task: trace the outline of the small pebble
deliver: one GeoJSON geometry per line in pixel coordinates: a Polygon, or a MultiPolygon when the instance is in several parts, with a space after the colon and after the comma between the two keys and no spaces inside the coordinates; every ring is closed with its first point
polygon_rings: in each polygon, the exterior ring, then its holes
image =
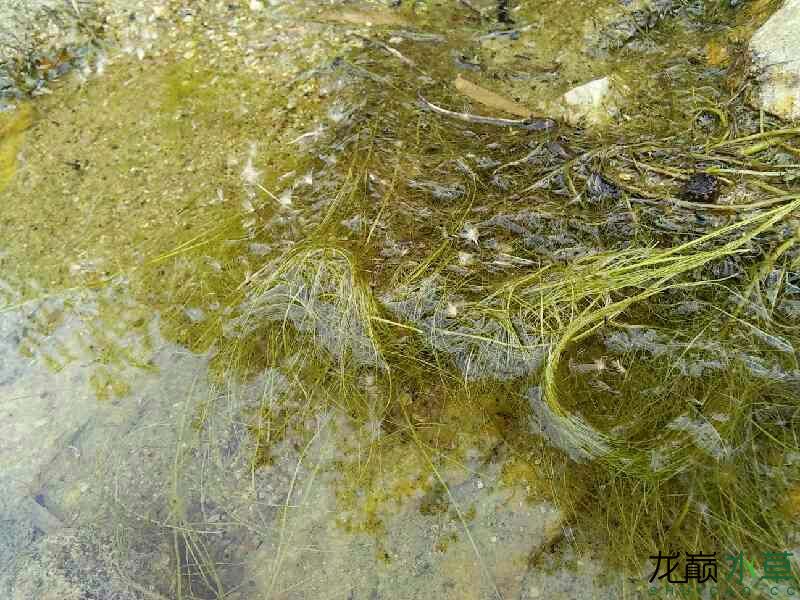
{"type": "Polygon", "coordinates": [[[720,186],[718,178],[712,175],[704,173],[694,173],[684,184],[681,191],[681,197],[684,201],[703,203],[714,203],[718,198],[720,191],[720,186]]]}

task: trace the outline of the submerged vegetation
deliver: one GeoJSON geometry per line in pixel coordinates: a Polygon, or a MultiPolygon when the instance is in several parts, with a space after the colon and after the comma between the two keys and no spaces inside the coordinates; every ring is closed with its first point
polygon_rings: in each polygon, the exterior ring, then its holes
{"type": "MultiPolygon", "coordinates": [[[[464,114],[488,115],[521,87],[520,47],[498,48],[512,29],[495,29],[470,3],[391,8],[303,10],[304,31],[275,27],[274,37],[248,48],[295,48],[291,65],[253,63],[264,83],[232,60],[210,68],[216,38],[194,32],[142,70],[132,55],[95,82],[61,90],[77,107],[68,110],[46,97],[15,179],[13,162],[30,113],[23,107],[0,123],[0,190],[19,207],[4,215],[9,231],[26,241],[10,245],[0,264],[21,291],[0,312],[37,304],[68,289],[109,291],[94,313],[115,321],[119,295],[154,309],[163,336],[210,358],[211,396],[187,399],[175,439],[167,506],[149,520],[169,526],[177,598],[222,597],[236,584],[221,542],[203,532],[214,523],[205,512],[204,472],[190,461],[199,455],[216,478],[234,472],[256,492],[256,472],[278,473],[286,456],[299,457],[288,490],[272,513],[267,546],[275,554],[263,586],[275,597],[292,537],[286,534],[292,506],[311,493],[295,489],[301,468],[322,479],[323,467],[303,463],[333,422],[340,429],[329,464],[338,526],[352,535],[372,535],[380,562],[391,563],[391,530],[409,507],[442,525],[435,551],[445,556],[454,540],[464,539],[497,597],[504,593],[473,525],[480,517],[463,483],[486,469],[497,469],[496,487],[531,505],[549,501],[559,515],[525,551],[528,566],[558,566],[557,548],[571,547],[638,579],[652,554],[668,550],[760,553],[796,545],[800,467],[800,217],[800,131],[749,107],[734,38],[721,57],[719,23],[740,21],[737,35],[758,20],[758,5],[747,18],[718,2],[697,15],[689,4],[653,21],[642,38],[665,53],[603,47],[598,64],[624,78],[629,93],[612,127],[512,127],[450,118],[429,105],[464,114]],[[64,231],[65,249],[51,249],[55,219],[87,210],[80,233],[64,231]],[[488,95],[458,74],[472,64],[488,95]],[[80,132],[94,140],[77,150],[70,142],[80,132]],[[36,233],[29,210],[51,222],[36,233]],[[228,444],[245,448],[247,459],[238,462],[228,444]],[[313,63],[304,50],[313,45],[320,63],[313,63]]],[[[244,491],[220,508],[239,529],[261,536],[264,525],[244,508],[244,491]]],[[[527,68],[560,92],[583,67],[571,58],[556,81],[558,67],[527,68]]],[[[507,109],[525,105],[537,119],[558,95],[536,104],[521,94],[491,116],[520,122],[528,117],[507,109]]],[[[101,374],[106,399],[126,395],[130,386],[108,374],[131,357],[118,351],[101,374]]],[[[537,9],[524,5],[515,17],[523,36],[537,9]]],[[[144,328],[139,314],[123,320],[144,328]]]]}

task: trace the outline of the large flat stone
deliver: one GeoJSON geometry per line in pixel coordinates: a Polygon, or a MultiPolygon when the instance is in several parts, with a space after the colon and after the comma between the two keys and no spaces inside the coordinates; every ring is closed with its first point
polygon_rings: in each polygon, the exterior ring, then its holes
{"type": "Polygon", "coordinates": [[[800,0],[788,0],[754,35],[750,44],[754,66],[757,71],[760,84],[758,103],[759,107],[768,112],[788,120],[800,120],[800,0]]]}

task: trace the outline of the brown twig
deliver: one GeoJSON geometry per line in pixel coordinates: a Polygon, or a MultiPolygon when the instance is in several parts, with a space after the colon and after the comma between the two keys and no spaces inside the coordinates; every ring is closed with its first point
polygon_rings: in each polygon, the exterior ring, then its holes
{"type": "Polygon", "coordinates": [[[511,127],[534,131],[539,131],[552,129],[556,127],[556,122],[552,119],[546,118],[508,119],[482,116],[469,113],[463,113],[451,111],[440,107],[428,101],[419,93],[418,98],[421,105],[425,108],[435,113],[455,119],[470,123],[506,127],[511,127]]]}
{"type": "Polygon", "coordinates": [[[376,46],[382,49],[393,56],[394,56],[410,67],[416,66],[416,64],[410,59],[405,56],[398,50],[382,42],[358,34],[354,34],[356,38],[360,39],[365,42],[376,46]]]}

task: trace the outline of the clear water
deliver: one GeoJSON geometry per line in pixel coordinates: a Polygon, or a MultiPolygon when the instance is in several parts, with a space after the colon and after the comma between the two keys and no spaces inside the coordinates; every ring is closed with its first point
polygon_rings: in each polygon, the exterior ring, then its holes
{"type": "Polygon", "coordinates": [[[787,127],[738,101],[724,106],[732,73],[716,63],[738,35],[757,25],[762,7],[745,14],[721,7],[518,2],[514,28],[497,26],[491,2],[472,2],[483,18],[463,3],[333,4],[306,2],[108,7],[109,23],[104,39],[91,44],[80,30],[66,52],[38,59],[36,78],[64,63],[68,68],[27,100],[11,99],[0,119],[0,588],[11,599],[68,598],[651,598],[649,578],[657,551],[706,552],[729,553],[791,550],[798,546],[798,335],[796,136],[746,159],[747,141],[714,147],[733,122],[731,139],[787,127]],[[621,96],[610,126],[538,132],[468,123],[421,110],[416,92],[450,110],[514,119],[485,94],[461,94],[452,82],[459,75],[538,116],[558,115],[561,95],[575,85],[610,74],[621,96]],[[710,168],[724,178],[720,206],[784,199],[752,210],[690,209],[671,203],[694,170],[710,168]],[[758,170],[773,190],[751,184],[758,170]]]}

